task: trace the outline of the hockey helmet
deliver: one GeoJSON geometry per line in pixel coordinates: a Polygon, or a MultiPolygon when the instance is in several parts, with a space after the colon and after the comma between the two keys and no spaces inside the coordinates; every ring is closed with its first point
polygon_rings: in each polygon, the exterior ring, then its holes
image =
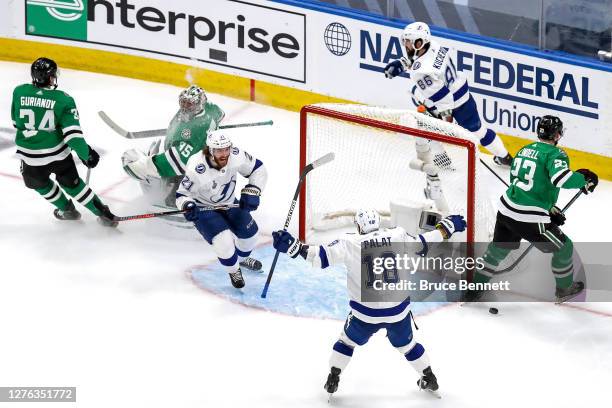
{"type": "Polygon", "coordinates": [[[207,97],[205,91],[197,85],[191,85],[182,91],[179,96],[179,105],[181,112],[190,116],[191,117],[200,112],[204,109],[204,105],[207,101],[207,97]]]}
{"type": "Polygon", "coordinates": [[[33,84],[38,87],[47,87],[51,85],[56,85],[56,83],[52,84],[52,78],[57,79],[58,73],[58,68],[56,63],[51,59],[45,57],[41,57],[34,61],[31,66],[31,75],[33,84]]]}
{"type": "Polygon", "coordinates": [[[431,41],[431,35],[429,26],[423,22],[415,22],[406,26],[401,36],[402,44],[406,45],[407,41],[411,41],[410,42],[416,51],[420,50],[427,44],[431,41]],[[415,44],[417,40],[422,40],[422,44],[417,48],[415,44]]]}
{"type": "Polygon", "coordinates": [[[207,141],[206,143],[209,148],[211,152],[215,149],[223,149],[227,148],[232,147],[232,142],[230,137],[225,131],[221,130],[214,130],[216,131],[209,132],[207,136],[207,141]]]}
{"type": "Polygon", "coordinates": [[[540,120],[537,126],[537,135],[539,139],[546,140],[553,140],[558,132],[562,137],[564,132],[563,123],[560,118],[555,116],[549,115],[544,115],[540,120]]]}
{"type": "Polygon", "coordinates": [[[372,209],[359,209],[355,214],[354,221],[358,228],[360,234],[366,234],[378,230],[380,226],[380,215],[376,210],[372,209]]]}

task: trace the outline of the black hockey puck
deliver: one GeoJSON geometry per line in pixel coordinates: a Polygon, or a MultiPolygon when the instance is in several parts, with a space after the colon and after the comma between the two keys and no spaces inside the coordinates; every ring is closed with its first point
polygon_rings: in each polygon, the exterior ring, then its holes
{"type": "Polygon", "coordinates": [[[498,309],[493,307],[492,307],[490,308],[489,309],[489,313],[494,314],[498,314],[498,309]]]}

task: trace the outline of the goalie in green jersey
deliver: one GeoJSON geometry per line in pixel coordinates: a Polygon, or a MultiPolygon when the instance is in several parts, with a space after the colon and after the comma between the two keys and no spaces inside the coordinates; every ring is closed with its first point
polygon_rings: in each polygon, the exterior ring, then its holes
{"type": "Polygon", "coordinates": [[[123,167],[127,174],[140,182],[145,193],[154,195],[153,200],[159,202],[154,205],[165,207],[174,207],[176,190],[185,172],[185,167],[189,158],[194,154],[201,151],[206,144],[207,134],[212,131],[216,130],[225,115],[222,109],[217,105],[209,101],[203,89],[195,85],[191,85],[179,94],[179,110],[172,119],[168,127],[163,149],[160,153],[161,139],[153,142],[147,154],[132,148],[123,154],[122,161],[123,167]]]}
{"type": "Polygon", "coordinates": [[[25,185],[37,192],[50,203],[55,206],[54,215],[61,220],[77,220],[82,217],[71,200],[66,197],[66,193],[97,216],[102,225],[115,227],[117,223],[109,209],[79,176],[71,152],[74,151],[82,162],[89,168],[95,168],[101,157],[85,142],[79,121],[79,115],[73,98],[66,93],[57,89],[58,66],[53,60],[46,58],[39,58],[31,66],[32,83],[17,86],[13,93],[11,114],[16,133],[17,156],[21,159],[21,171],[25,185]],[[49,177],[53,172],[56,176],[55,182],[49,177]]]}
{"type": "MultiPolygon", "coordinates": [[[[573,279],[573,245],[571,239],[558,228],[565,223],[565,216],[556,205],[560,189],[582,189],[585,194],[593,192],[598,183],[598,175],[587,169],[580,169],[575,172],[569,169],[569,157],[557,144],[563,135],[563,123],[558,117],[546,115],[540,121],[537,127],[538,141],[525,146],[518,152],[512,162],[510,174],[510,186],[500,198],[493,239],[483,257],[486,264],[486,269],[476,272],[474,282],[488,282],[495,274],[495,270],[512,249],[517,249],[522,238],[530,242],[542,252],[552,253],[551,265],[556,284],[555,298],[560,302],[573,298],[584,289],[584,283],[573,279]]],[[[474,301],[481,297],[483,292],[477,291],[468,291],[465,296],[465,301],[474,301]]]]}

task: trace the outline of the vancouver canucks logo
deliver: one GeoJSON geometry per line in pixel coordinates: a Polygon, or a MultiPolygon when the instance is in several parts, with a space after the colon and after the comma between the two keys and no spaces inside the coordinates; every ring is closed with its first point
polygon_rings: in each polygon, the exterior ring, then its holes
{"type": "Polygon", "coordinates": [[[80,18],[84,10],[84,5],[83,0],[27,0],[27,5],[45,7],[47,12],[52,16],[61,21],[73,21],[80,18]]]}
{"type": "Polygon", "coordinates": [[[182,138],[186,140],[190,139],[191,135],[191,129],[186,128],[181,131],[181,134],[182,138]]]}

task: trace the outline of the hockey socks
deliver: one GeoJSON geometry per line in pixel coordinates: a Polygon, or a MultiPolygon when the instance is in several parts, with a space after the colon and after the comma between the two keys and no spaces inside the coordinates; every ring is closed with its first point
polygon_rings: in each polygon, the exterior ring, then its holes
{"type": "Polygon", "coordinates": [[[561,248],[553,254],[551,261],[551,267],[558,288],[567,288],[571,286],[573,282],[573,243],[566,235],[565,242],[561,248]]]}
{"type": "Polygon", "coordinates": [[[487,250],[483,256],[483,259],[485,263],[485,268],[481,270],[477,270],[474,274],[474,283],[484,283],[489,282],[494,275],[497,268],[502,261],[507,257],[510,252],[510,249],[501,248],[494,243],[490,243],[487,248],[487,250]]]}
{"type": "Polygon", "coordinates": [[[66,192],[71,196],[79,203],[84,206],[89,210],[96,216],[100,216],[102,213],[99,208],[95,205],[95,201],[101,202],[98,197],[89,187],[83,180],[79,178],[78,184],[74,187],[63,187],[66,192]]]}
{"type": "Polygon", "coordinates": [[[48,185],[42,188],[36,190],[39,194],[49,202],[62,211],[65,210],[68,203],[68,199],[63,192],[59,187],[58,184],[52,181],[49,181],[48,185]]]}

